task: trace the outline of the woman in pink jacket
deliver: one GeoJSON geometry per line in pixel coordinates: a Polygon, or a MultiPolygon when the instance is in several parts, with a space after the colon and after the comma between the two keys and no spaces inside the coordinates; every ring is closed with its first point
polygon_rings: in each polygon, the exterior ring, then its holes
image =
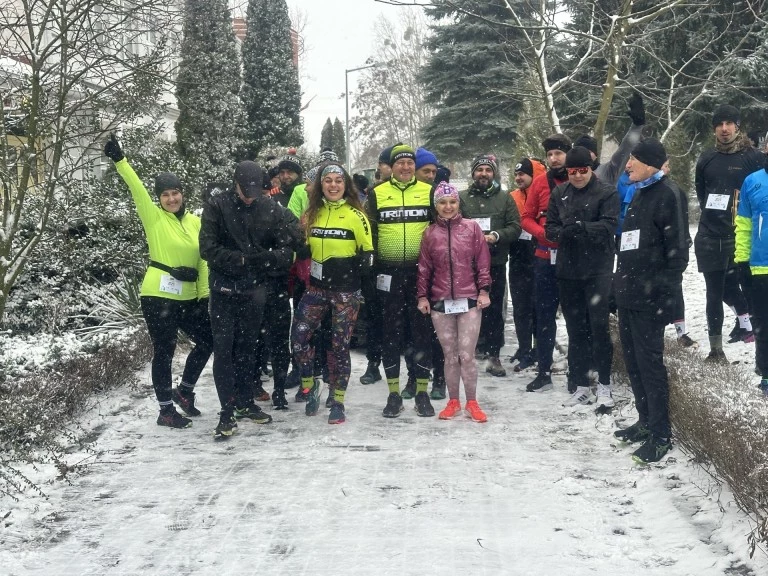
{"type": "Polygon", "coordinates": [[[482,229],[476,221],[462,218],[459,209],[459,195],[456,188],[443,181],[435,188],[434,201],[438,218],[424,233],[418,266],[418,309],[424,314],[431,314],[432,321],[445,355],[445,377],[450,401],[439,415],[439,419],[450,419],[461,413],[459,378],[464,382],[467,414],[476,422],[487,422],[487,417],[476,402],[477,368],[474,353],[482,319],[481,309],[489,306],[490,272],[490,255],[482,229]]]}

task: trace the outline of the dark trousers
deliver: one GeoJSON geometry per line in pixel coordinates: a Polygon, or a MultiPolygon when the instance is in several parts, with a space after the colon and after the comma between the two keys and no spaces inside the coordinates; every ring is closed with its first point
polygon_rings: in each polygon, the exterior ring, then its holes
{"type": "Polygon", "coordinates": [[[573,385],[583,387],[589,385],[588,371],[596,368],[601,384],[609,385],[613,352],[613,347],[609,330],[609,297],[612,281],[612,276],[602,276],[582,280],[558,279],[561,308],[564,316],[569,339],[568,360],[570,376],[573,385]]]}
{"type": "Polygon", "coordinates": [[[653,312],[631,310],[620,307],[618,311],[620,336],[624,359],[633,392],[640,422],[647,426],[653,435],[660,438],[669,438],[671,434],[668,405],[669,399],[669,388],[666,368],[663,361],[665,324],[656,317],[653,312]]]}
{"type": "Polygon", "coordinates": [[[418,379],[428,379],[431,367],[432,326],[430,317],[418,311],[416,293],[416,267],[411,270],[390,269],[381,272],[392,276],[389,292],[378,290],[378,295],[381,301],[384,320],[381,325],[382,335],[382,355],[386,379],[399,378],[401,353],[412,357],[414,377],[418,379]]]}
{"type": "Polygon", "coordinates": [[[222,409],[245,405],[253,400],[252,387],[254,377],[256,358],[256,349],[263,316],[266,293],[265,286],[260,286],[252,294],[242,295],[225,295],[212,291],[210,309],[214,346],[213,375],[222,409]]]}
{"type": "Polygon", "coordinates": [[[182,330],[195,345],[186,360],[182,378],[182,382],[194,386],[212,353],[213,345],[207,299],[203,300],[176,301],[160,297],[143,296],[140,300],[142,311],[153,346],[152,373],[152,380],[157,400],[162,403],[171,403],[172,381],[172,362],[176,347],[178,330],[182,330]]]}
{"type": "Polygon", "coordinates": [[[477,346],[478,350],[492,357],[498,357],[501,349],[504,345],[504,299],[506,292],[506,264],[491,266],[490,271],[491,279],[490,296],[490,305],[482,311],[482,321],[477,346]]]}
{"type": "MultiPolygon", "coordinates": [[[[685,320],[685,305],[682,287],[682,284],[679,284],[675,290],[675,299],[673,311],[673,317],[675,322],[685,320]]],[[[682,334],[678,334],[678,336],[682,336],[682,334]]]]}
{"type": "Polygon", "coordinates": [[[703,273],[706,286],[706,312],[709,336],[722,336],[722,327],[724,318],[723,303],[734,307],[739,315],[747,313],[748,309],[747,301],[740,287],[735,267],[724,270],[712,271],[703,273]]]}
{"type": "Polygon", "coordinates": [[[752,325],[756,341],[756,352],[755,354],[756,366],[763,379],[768,378],[768,364],[765,359],[768,359],[768,298],[765,297],[768,292],[768,275],[751,275],[749,278],[749,284],[748,288],[752,303],[752,325]]]}
{"type": "Polygon", "coordinates": [[[287,280],[277,279],[267,286],[262,326],[259,336],[259,342],[257,349],[256,370],[264,365],[264,358],[268,353],[271,358],[274,382],[274,389],[283,390],[291,358],[289,342],[291,323],[291,308],[288,291],[287,280]]]}
{"type": "Polygon", "coordinates": [[[537,357],[539,372],[551,372],[553,352],[555,346],[556,328],[556,316],[559,303],[559,296],[554,266],[547,260],[536,257],[534,265],[534,291],[536,318],[537,357]]]}
{"type": "Polygon", "coordinates": [[[366,274],[361,279],[361,289],[364,302],[364,318],[366,333],[366,357],[368,362],[378,365],[381,361],[382,355],[382,332],[381,328],[383,323],[381,304],[376,289],[376,274],[366,274]]]}
{"type": "Polygon", "coordinates": [[[532,348],[532,342],[535,331],[534,278],[533,262],[526,263],[509,261],[509,285],[513,310],[513,319],[518,342],[518,347],[521,354],[530,352],[532,348]]]}

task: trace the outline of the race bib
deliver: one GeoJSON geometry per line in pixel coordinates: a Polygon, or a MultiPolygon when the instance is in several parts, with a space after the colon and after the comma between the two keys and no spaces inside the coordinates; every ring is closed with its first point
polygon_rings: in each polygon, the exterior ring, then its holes
{"type": "Polygon", "coordinates": [[[452,300],[448,299],[444,300],[444,304],[445,314],[457,314],[467,312],[469,309],[468,302],[468,298],[462,298],[460,299],[452,300]]]}
{"type": "Polygon", "coordinates": [[[378,274],[376,284],[377,289],[382,291],[389,292],[391,287],[392,275],[378,274]]]}
{"type": "Polygon", "coordinates": [[[183,282],[174,278],[167,274],[162,274],[160,277],[160,282],[159,291],[161,292],[178,295],[181,295],[182,293],[183,282]]]}
{"type": "Polygon", "coordinates": [[[523,230],[520,234],[519,239],[520,240],[532,240],[533,237],[531,233],[528,232],[523,230]]]}
{"type": "Polygon", "coordinates": [[[709,209],[726,211],[730,198],[730,194],[708,194],[705,208],[709,209]]]}
{"type": "Polygon", "coordinates": [[[478,223],[481,228],[483,232],[487,233],[491,231],[491,217],[486,217],[484,218],[474,218],[473,220],[478,223]]]}
{"type": "Polygon", "coordinates": [[[318,280],[322,280],[322,271],[323,265],[320,263],[313,260],[312,259],[310,267],[310,275],[318,280]]]}
{"type": "Polygon", "coordinates": [[[640,234],[640,230],[634,230],[630,231],[626,231],[622,232],[621,236],[621,240],[620,251],[636,250],[639,246],[640,234]]]}
{"type": "Polygon", "coordinates": [[[550,249],[550,261],[551,265],[556,265],[557,257],[557,249],[550,249]]]}

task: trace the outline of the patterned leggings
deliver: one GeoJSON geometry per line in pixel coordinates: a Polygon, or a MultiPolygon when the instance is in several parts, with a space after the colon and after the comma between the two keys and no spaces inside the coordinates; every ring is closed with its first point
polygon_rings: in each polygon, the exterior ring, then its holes
{"type": "Polygon", "coordinates": [[[440,312],[432,311],[431,316],[434,328],[442,347],[445,358],[444,365],[444,374],[450,399],[459,399],[460,393],[460,379],[464,383],[466,401],[476,400],[476,393],[478,372],[475,357],[475,348],[480,330],[482,315],[480,308],[472,308],[466,312],[458,314],[445,314],[440,312]]]}
{"type": "Polygon", "coordinates": [[[301,378],[313,376],[314,349],[311,345],[312,334],[319,328],[324,316],[330,307],[332,320],[331,341],[331,348],[328,354],[328,369],[330,380],[330,385],[333,389],[346,390],[351,370],[349,344],[360,307],[361,292],[337,292],[314,287],[310,287],[302,297],[295,315],[292,331],[292,349],[296,360],[300,368],[301,378]]]}

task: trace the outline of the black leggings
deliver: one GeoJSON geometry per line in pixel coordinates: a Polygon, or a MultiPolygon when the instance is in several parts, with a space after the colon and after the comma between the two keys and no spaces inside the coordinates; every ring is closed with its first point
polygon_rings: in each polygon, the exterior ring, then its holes
{"type": "Polygon", "coordinates": [[[518,342],[519,356],[531,352],[533,340],[535,334],[536,320],[534,301],[534,285],[533,262],[529,264],[519,265],[510,260],[509,273],[509,284],[513,310],[513,319],[518,342]]]}
{"type": "Polygon", "coordinates": [[[264,310],[264,317],[257,347],[256,378],[259,379],[258,370],[265,365],[264,358],[269,352],[271,359],[275,389],[280,390],[284,389],[288,368],[291,362],[291,355],[289,343],[291,323],[291,307],[288,294],[287,279],[278,279],[268,286],[264,310]]]}
{"type": "Polygon", "coordinates": [[[195,345],[186,360],[182,378],[184,383],[194,386],[212,353],[213,347],[207,299],[201,300],[178,301],[160,297],[142,296],[140,301],[143,314],[153,346],[152,373],[152,380],[157,400],[162,404],[171,403],[172,381],[172,362],[176,347],[178,330],[182,330],[195,345]]]}
{"type": "Polygon", "coordinates": [[[490,269],[491,280],[490,295],[490,305],[482,311],[482,319],[480,333],[477,344],[477,349],[481,352],[485,353],[492,357],[498,357],[501,349],[504,345],[504,330],[505,326],[504,313],[504,298],[506,294],[506,263],[499,265],[492,265],[490,269]]]}
{"type": "Polygon", "coordinates": [[[748,313],[748,304],[739,284],[735,268],[732,267],[726,270],[711,271],[703,273],[706,286],[706,312],[709,336],[721,336],[724,317],[723,302],[735,308],[738,315],[748,313]]]}

